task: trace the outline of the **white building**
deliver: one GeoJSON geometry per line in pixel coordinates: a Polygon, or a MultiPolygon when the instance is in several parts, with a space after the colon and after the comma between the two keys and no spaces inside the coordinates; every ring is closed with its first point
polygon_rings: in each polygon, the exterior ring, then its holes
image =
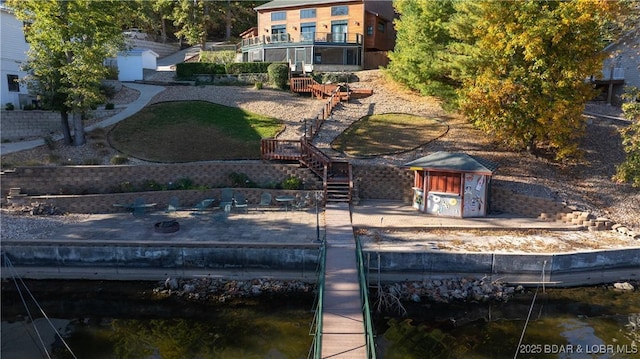
{"type": "Polygon", "coordinates": [[[596,85],[602,88],[603,95],[606,96],[607,102],[620,103],[620,96],[624,91],[624,87],[630,86],[640,88],[640,31],[636,30],[628,33],[623,36],[617,41],[607,46],[604,50],[608,55],[607,59],[604,61],[601,76],[594,81],[596,85]]]}
{"type": "Polygon", "coordinates": [[[29,45],[26,41],[23,29],[23,22],[17,19],[13,13],[3,5],[0,5],[0,70],[1,74],[0,83],[0,104],[4,109],[7,103],[12,103],[17,110],[27,104],[31,104],[33,99],[28,95],[27,87],[19,82],[27,73],[20,70],[21,64],[26,60],[29,45]]]}
{"type": "Polygon", "coordinates": [[[117,78],[121,81],[129,81],[144,80],[144,75],[143,73],[144,69],[156,69],[156,65],[158,54],[150,49],[141,49],[137,48],[128,51],[119,53],[117,59],[117,64],[119,73],[117,78]]]}

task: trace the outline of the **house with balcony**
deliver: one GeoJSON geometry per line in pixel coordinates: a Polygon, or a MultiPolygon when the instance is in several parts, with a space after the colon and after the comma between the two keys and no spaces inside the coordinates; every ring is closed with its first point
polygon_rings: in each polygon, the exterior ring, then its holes
{"type": "Polygon", "coordinates": [[[387,63],[386,52],[393,49],[395,42],[395,31],[393,27],[394,12],[392,1],[352,0],[274,0],[254,8],[258,14],[258,26],[243,33],[244,37],[240,46],[243,62],[288,62],[293,72],[351,71],[377,68],[387,63]]]}
{"type": "Polygon", "coordinates": [[[624,88],[627,86],[640,88],[640,31],[636,29],[622,36],[619,40],[608,45],[604,50],[608,55],[603,64],[600,76],[595,76],[592,81],[596,87],[601,89],[601,99],[606,100],[608,104],[621,102],[620,97],[624,92],[624,88]]]}
{"type": "Polygon", "coordinates": [[[29,95],[27,87],[20,82],[27,74],[26,72],[21,70],[21,66],[26,60],[28,51],[30,46],[26,40],[23,28],[23,22],[17,19],[12,11],[2,3],[0,6],[0,53],[1,60],[0,67],[0,103],[3,108],[9,103],[13,104],[14,108],[18,109],[31,104],[35,98],[29,95]]]}

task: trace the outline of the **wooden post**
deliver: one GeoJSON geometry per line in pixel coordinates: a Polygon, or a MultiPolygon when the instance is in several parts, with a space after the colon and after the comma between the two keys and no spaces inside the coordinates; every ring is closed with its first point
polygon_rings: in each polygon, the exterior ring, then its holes
{"type": "Polygon", "coordinates": [[[607,104],[610,105],[612,104],[613,83],[614,70],[614,66],[612,64],[610,67],[610,73],[608,91],[607,100],[607,104]]]}

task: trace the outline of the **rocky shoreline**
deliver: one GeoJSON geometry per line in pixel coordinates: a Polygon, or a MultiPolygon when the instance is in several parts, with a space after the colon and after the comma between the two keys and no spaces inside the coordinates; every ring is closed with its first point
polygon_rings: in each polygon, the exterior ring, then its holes
{"type": "MultiPolygon", "coordinates": [[[[401,302],[420,302],[424,301],[439,303],[464,302],[506,302],[512,297],[525,291],[523,285],[512,286],[502,282],[470,278],[455,278],[448,279],[425,281],[413,281],[381,284],[378,296],[387,296],[401,302]]],[[[217,278],[200,278],[186,279],[168,278],[152,290],[155,295],[166,297],[173,296],[193,301],[214,301],[222,303],[232,299],[254,297],[287,293],[308,293],[317,291],[316,285],[296,280],[276,280],[263,278],[243,281],[217,278]]],[[[611,287],[619,290],[635,290],[634,284],[626,283],[614,283],[611,287]]]]}
{"type": "MultiPolygon", "coordinates": [[[[482,302],[506,302],[516,295],[525,293],[526,289],[522,285],[514,286],[498,281],[491,281],[484,278],[452,278],[448,279],[436,279],[428,281],[411,281],[381,284],[377,294],[377,301],[370,298],[370,302],[378,304],[378,309],[388,310],[393,306],[403,302],[428,302],[445,304],[457,302],[467,303],[482,302]]],[[[214,302],[222,303],[234,299],[300,293],[314,293],[318,290],[315,284],[296,280],[279,280],[264,278],[260,278],[249,280],[231,280],[219,278],[168,278],[164,281],[159,282],[152,292],[155,296],[166,297],[173,296],[191,301],[214,302]]],[[[636,291],[640,283],[619,282],[605,285],[611,290],[624,291],[636,291]]]]}

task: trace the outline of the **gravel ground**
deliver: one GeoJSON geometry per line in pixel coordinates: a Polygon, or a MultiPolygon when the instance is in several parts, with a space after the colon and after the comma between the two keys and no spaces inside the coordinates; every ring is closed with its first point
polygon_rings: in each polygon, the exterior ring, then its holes
{"type": "MultiPolygon", "coordinates": [[[[330,145],[334,138],[356,120],[368,114],[398,112],[438,118],[449,126],[449,131],[442,138],[405,153],[365,159],[351,158],[354,163],[388,164],[399,165],[436,151],[457,151],[479,156],[498,162],[501,166],[494,178],[494,185],[508,187],[519,193],[564,201],[568,204],[625,225],[640,231],[640,190],[611,181],[616,165],[624,159],[618,129],[627,124],[623,121],[598,117],[590,119],[586,136],[581,145],[585,152],[584,158],[576,163],[558,163],[523,152],[509,152],[495,148],[489,137],[474,129],[462,117],[444,112],[436,101],[416,95],[395,87],[384,81],[378,70],[357,72],[360,82],[349,84],[355,88],[372,88],[375,92],[372,96],[340,104],[336,108],[331,118],[324,123],[314,144],[332,156],[346,156],[332,150],[330,145]]],[[[224,86],[200,86],[196,87],[170,86],[151,100],[151,104],[166,101],[193,100],[209,101],[275,117],[284,120],[286,129],[277,137],[283,139],[298,139],[302,134],[302,119],[314,117],[323,106],[324,101],[296,95],[289,92],[267,89],[257,90],[246,87],[224,86]]],[[[79,147],[58,146],[52,151],[45,146],[28,151],[3,156],[2,161],[6,163],[23,163],[35,159],[54,164],[67,163],[97,163],[108,164],[110,158],[117,153],[107,145],[105,137],[106,130],[89,136],[87,145],[79,147]]],[[[620,108],[591,102],[585,111],[620,117],[620,108]]],[[[117,104],[124,104],[138,96],[137,92],[125,87],[113,102],[117,104]]]]}

